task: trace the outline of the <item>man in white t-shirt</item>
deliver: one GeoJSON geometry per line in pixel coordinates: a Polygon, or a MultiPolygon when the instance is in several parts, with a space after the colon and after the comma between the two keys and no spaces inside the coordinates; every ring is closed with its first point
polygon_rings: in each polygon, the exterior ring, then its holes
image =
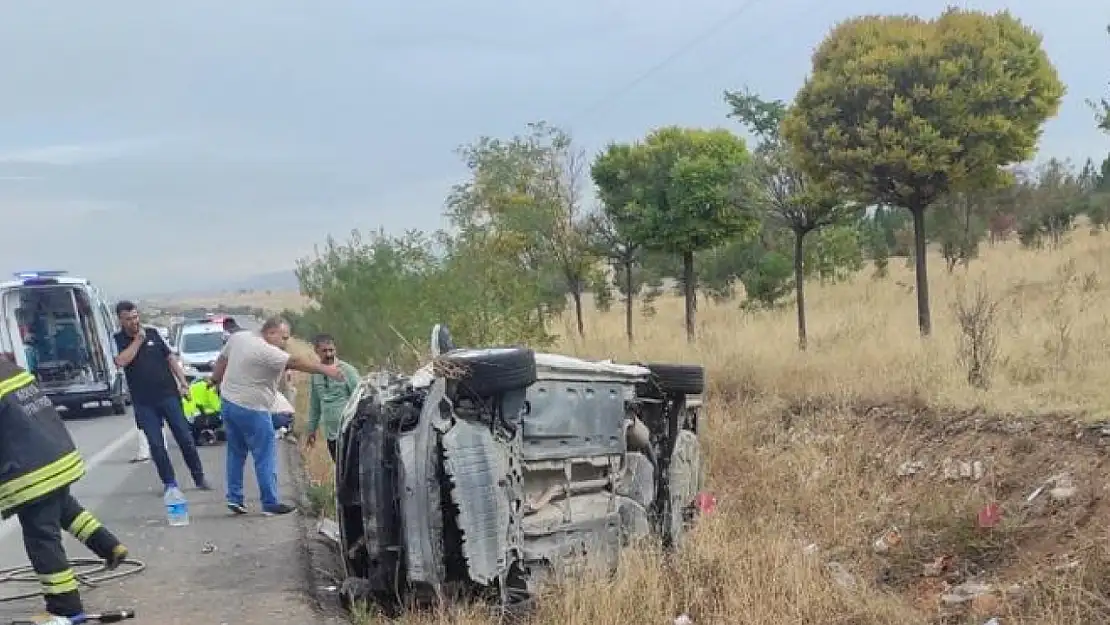
{"type": "Polygon", "coordinates": [[[279,501],[276,458],[277,450],[271,414],[281,378],[287,369],[320,374],[342,380],[343,373],[333,365],[323,365],[288,353],[284,349],[290,337],[290,326],[280,318],[271,318],[264,323],[258,333],[242,331],[230,335],[214,368],[212,381],[220,386],[223,419],[227,441],[227,507],[235,514],[247,514],[243,492],[243,471],[248,452],[253,458],[256,477],[259,484],[263,514],[270,515],[288,514],[296,508],[279,501]]]}

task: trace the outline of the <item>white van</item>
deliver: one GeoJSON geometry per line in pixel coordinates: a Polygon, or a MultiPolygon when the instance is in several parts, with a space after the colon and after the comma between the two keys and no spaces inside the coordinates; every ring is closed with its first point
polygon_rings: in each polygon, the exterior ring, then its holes
{"type": "Polygon", "coordinates": [[[0,356],[7,357],[36,376],[41,389],[54,403],[72,413],[81,411],[87,403],[110,403],[114,414],[124,414],[129,399],[123,372],[113,361],[117,351],[112,334],[119,328],[115,317],[101,292],[86,279],[67,276],[65,271],[17,272],[15,280],[0,284],[0,356]]]}

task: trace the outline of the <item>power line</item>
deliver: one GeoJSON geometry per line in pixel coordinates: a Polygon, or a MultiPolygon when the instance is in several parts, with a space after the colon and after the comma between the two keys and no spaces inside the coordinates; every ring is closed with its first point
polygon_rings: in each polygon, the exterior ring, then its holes
{"type": "Polygon", "coordinates": [[[701,31],[666,57],[617,89],[609,93],[581,111],[572,117],[577,118],[584,117],[600,109],[611,101],[621,96],[667,66],[703,43],[709,38],[736,20],[760,0],[748,0],[737,8],[734,8],[711,26],[701,31]]]}

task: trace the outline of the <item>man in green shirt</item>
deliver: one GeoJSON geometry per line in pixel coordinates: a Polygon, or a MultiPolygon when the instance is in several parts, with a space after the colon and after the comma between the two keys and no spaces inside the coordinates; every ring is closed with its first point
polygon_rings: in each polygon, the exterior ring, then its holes
{"type": "Polygon", "coordinates": [[[313,340],[313,347],[322,364],[338,366],[344,375],[345,381],[337,381],[319,374],[312,374],[309,383],[309,415],[308,419],[306,444],[309,448],[315,445],[318,430],[322,424],[329,452],[334,462],[336,458],[336,441],[338,437],[342,411],[348,400],[355,391],[359,382],[359,372],[350,364],[338,359],[334,337],[326,334],[319,334],[313,340]]]}

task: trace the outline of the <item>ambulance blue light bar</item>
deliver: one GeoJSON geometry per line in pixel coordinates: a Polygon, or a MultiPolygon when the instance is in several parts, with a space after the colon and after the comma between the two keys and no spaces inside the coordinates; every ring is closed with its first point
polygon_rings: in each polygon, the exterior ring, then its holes
{"type": "Polygon", "coordinates": [[[40,271],[21,271],[14,274],[17,279],[22,280],[24,285],[33,286],[31,285],[56,284],[58,277],[66,275],[69,272],[62,270],[44,270],[40,271]]]}

